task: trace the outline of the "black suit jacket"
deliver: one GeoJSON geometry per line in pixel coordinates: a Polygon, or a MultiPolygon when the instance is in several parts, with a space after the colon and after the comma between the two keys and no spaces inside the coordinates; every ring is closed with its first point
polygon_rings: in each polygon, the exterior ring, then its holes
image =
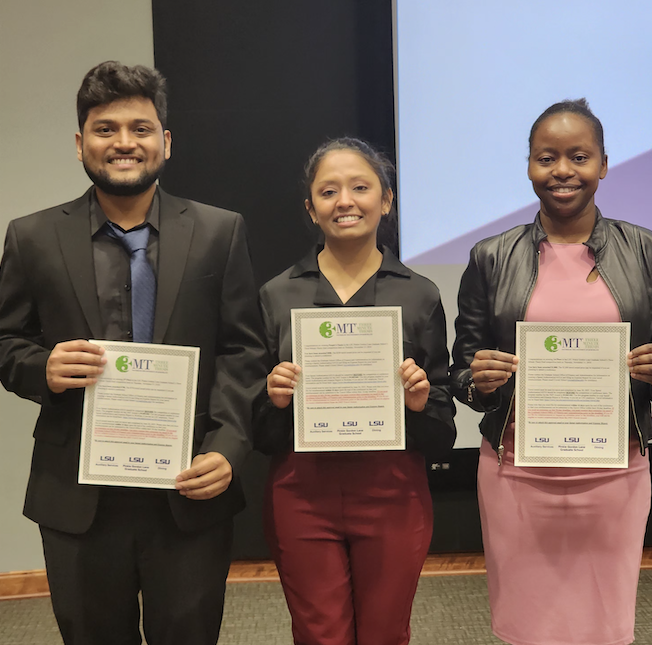
{"type": "MultiPolygon", "coordinates": [[[[85,533],[94,519],[99,493],[98,487],[77,484],[83,390],[68,390],[62,394],[53,394],[46,384],[46,363],[52,347],[65,340],[101,338],[101,322],[95,282],[89,211],[90,191],[77,200],[10,222],[0,272],[0,380],[9,391],[42,404],[34,433],[35,445],[24,511],[26,516],[42,525],[70,533],[85,533]]],[[[153,342],[200,347],[200,361],[193,454],[218,451],[228,459],[236,476],[250,448],[251,401],[264,385],[267,367],[254,283],[242,219],[239,214],[171,196],[160,190],[160,223],[158,285],[153,342]]],[[[231,516],[245,506],[237,476],[226,492],[210,501],[192,501],[173,491],[167,493],[173,515],[180,529],[196,530],[231,516]]]]}

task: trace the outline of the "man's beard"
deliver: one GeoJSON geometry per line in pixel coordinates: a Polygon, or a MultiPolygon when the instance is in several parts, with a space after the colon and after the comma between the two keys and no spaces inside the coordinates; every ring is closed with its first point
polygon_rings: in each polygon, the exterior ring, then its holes
{"type": "Polygon", "coordinates": [[[143,172],[136,180],[122,181],[116,181],[105,171],[96,172],[89,168],[84,161],[83,164],[85,171],[95,186],[108,195],[117,196],[135,196],[144,193],[154,184],[161,174],[165,165],[164,159],[159,166],[151,172],[143,172]]]}

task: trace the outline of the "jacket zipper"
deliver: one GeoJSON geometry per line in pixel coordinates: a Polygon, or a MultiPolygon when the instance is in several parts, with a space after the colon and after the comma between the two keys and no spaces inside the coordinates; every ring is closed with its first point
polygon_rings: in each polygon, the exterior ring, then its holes
{"type": "Polygon", "coordinates": [[[507,415],[503,424],[500,436],[498,450],[497,449],[498,457],[498,463],[499,467],[502,466],[504,451],[503,438],[511,413],[515,398],[515,389],[512,394],[508,408],[507,415]]]}
{"type": "MultiPolygon", "coordinates": [[[[632,416],[634,419],[636,430],[638,435],[640,451],[642,455],[645,455],[645,448],[641,430],[639,426],[633,397],[630,386],[629,396],[632,412],[632,416]]],[[[622,308],[617,298],[616,293],[606,275],[602,271],[597,257],[595,257],[595,265],[601,278],[603,279],[616,303],[618,307],[621,319],[622,321],[622,308]]]]}
{"type": "MultiPolygon", "coordinates": [[[[498,456],[498,463],[499,467],[502,465],[504,450],[503,440],[506,429],[511,413],[515,398],[515,389],[513,390],[507,412],[499,438],[499,443],[497,452],[498,456]]],[[[524,320],[526,312],[534,290],[538,277],[540,262],[540,250],[537,248],[537,261],[534,276],[529,289],[519,320],[524,320]]]]}
{"type": "Polygon", "coordinates": [[[630,401],[632,408],[632,415],[634,419],[637,432],[639,440],[639,444],[641,453],[644,457],[645,453],[644,442],[643,443],[642,433],[638,424],[634,402],[633,396],[630,387],[629,395],[630,401]]]}

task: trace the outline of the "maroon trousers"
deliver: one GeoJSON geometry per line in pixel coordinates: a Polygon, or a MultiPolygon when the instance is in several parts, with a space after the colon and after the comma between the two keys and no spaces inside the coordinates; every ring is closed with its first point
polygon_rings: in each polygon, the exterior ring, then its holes
{"type": "Polygon", "coordinates": [[[432,503],[428,487],[423,456],[412,452],[321,453],[291,453],[274,457],[266,489],[265,530],[267,539],[278,569],[292,619],[294,642],[298,645],[405,645],[410,641],[409,619],[420,573],[427,554],[432,532],[432,503]]]}

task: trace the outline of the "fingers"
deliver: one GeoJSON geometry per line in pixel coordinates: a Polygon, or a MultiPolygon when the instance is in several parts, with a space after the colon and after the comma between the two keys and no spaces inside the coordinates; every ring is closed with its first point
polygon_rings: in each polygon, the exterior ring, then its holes
{"type": "Polygon", "coordinates": [[[272,371],[267,377],[268,389],[273,388],[280,392],[284,392],[291,395],[298,381],[298,376],[301,370],[300,366],[287,362],[282,362],[274,367],[272,371]]]}
{"type": "Polygon", "coordinates": [[[628,365],[630,358],[634,359],[641,358],[647,354],[648,360],[644,362],[652,362],[652,344],[645,344],[635,348],[628,353],[628,365]]]}
{"type": "Polygon", "coordinates": [[[50,390],[56,393],[61,393],[67,389],[80,388],[95,384],[99,375],[103,372],[106,361],[103,348],[86,340],[74,340],[57,344],[51,352],[46,365],[46,379],[50,390]]]}
{"type": "Polygon", "coordinates": [[[399,371],[405,390],[405,404],[411,411],[420,412],[425,408],[430,392],[430,384],[428,380],[426,372],[416,364],[412,358],[408,358],[400,366],[399,371]]]}
{"type": "Polygon", "coordinates": [[[634,349],[628,353],[627,360],[627,364],[632,378],[648,383],[652,383],[652,344],[645,344],[634,349]]]}
{"type": "Polygon", "coordinates": [[[176,479],[175,487],[180,494],[190,499],[200,500],[213,498],[225,491],[230,484],[233,476],[230,463],[224,456],[216,452],[211,452],[205,454],[197,455],[193,460],[191,467],[178,475],[176,479]]]}
{"type": "Polygon", "coordinates": [[[478,390],[485,394],[489,394],[506,383],[518,367],[518,358],[514,355],[496,350],[485,349],[478,351],[475,355],[470,367],[472,372],[473,380],[478,390]]]}
{"type": "Polygon", "coordinates": [[[507,378],[500,379],[481,381],[475,381],[477,390],[484,394],[490,394],[508,382],[509,377],[505,377],[507,378]]]}
{"type": "Polygon", "coordinates": [[[194,457],[190,468],[181,472],[176,478],[177,482],[182,482],[193,479],[199,478],[211,472],[221,465],[228,462],[224,456],[216,452],[209,452],[211,453],[199,454],[194,457]]]}
{"type": "Polygon", "coordinates": [[[518,356],[497,350],[485,350],[477,351],[471,364],[472,371],[475,364],[484,370],[496,370],[508,372],[515,372],[519,361],[518,356]]]}
{"type": "Polygon", "coordinates": [[[430,385],[428,381],[426,372],[416,364],[412,358],[408,358],[402,363],[399,370],[403,383],[405,389],[414,392],[417,388],[421,390],[427,388],[429,392],[430,385]]]}
{"type": "Polygon", "coordinates": [[[192,482],[196,481],[199,482],[195,488],[188,485],[184,488],[179,489],[179,493],[186,498],[196,500],[204,500],[211,499],[225,492],[228,488],[232,480],[232,475],[229,473],[223,473],[221,477],[208,480],[204,479],[200,480],[189,480],[192,482]]]}
{"type": "Polygon", "coordinates": [[[301,371],[300,366],[286,361],[276,365],[267,377],[267,391],[271,401],[277,408],[285,408],[289,404],[294,393],[294,389],[298,382],[299,375],[301,371]]]}

